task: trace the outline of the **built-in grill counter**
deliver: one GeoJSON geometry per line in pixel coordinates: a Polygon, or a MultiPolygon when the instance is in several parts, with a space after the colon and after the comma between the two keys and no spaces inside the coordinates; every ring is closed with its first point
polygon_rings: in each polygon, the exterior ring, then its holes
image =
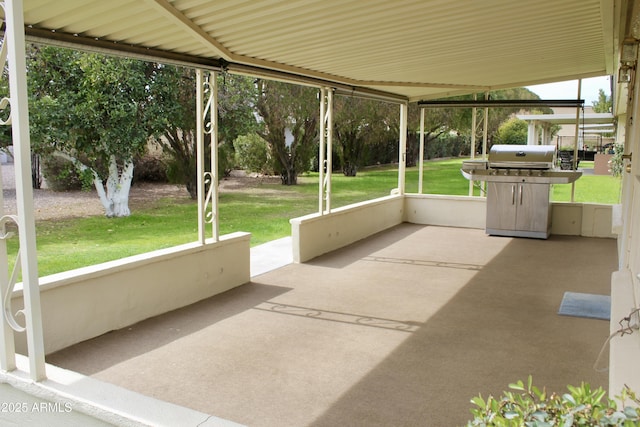
{"type": "Polygon", "coordinates": [[[566,184],[574,182],[581,176],[582,172],[556,169],[556,151],[554,145],[494,145],[489,152],[488,160],[472,160],[463,162],[462,173],[465,178],[474,181],[486,181],[487,210],[486,223],[486,234],[494,235],[539,238],[545,239],[549,237],[551,226],[551,184],[566,184]]]}

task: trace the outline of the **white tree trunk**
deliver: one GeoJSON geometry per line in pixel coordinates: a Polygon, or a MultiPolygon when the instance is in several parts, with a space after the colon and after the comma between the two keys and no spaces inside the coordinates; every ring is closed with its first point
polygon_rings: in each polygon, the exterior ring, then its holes
{"type": "Polygon", "coordinates": [[[106,184],[107,193],[106,196],[110,204],[106,211],[106,217],[124,217],[130,215],[130,210],[128,206],[128,201],[134,167],[133,160],[128,158],[125,163],[121,174],[119,172],[115,156],[110,156],[109,175],[106,184]]]}
{"type": "Polygon", "coordinates": [[[109,175],[106,182],[106,189],[103,185],[102,180],[95,170],[85,165],[75,158],[65,153],[60,152],[56,152],[55,155],[70,161],[81,171],[90,171],[93,177],[93,184],[96,189],[101,202],[105,210],[106,217],[123,217],[131,215],[128,205],[128,201],[134,168],[133,159],[128,159],[124,164],[122,173],[119,172],[115,156],[110,156],[109,165],[109,175]]]}

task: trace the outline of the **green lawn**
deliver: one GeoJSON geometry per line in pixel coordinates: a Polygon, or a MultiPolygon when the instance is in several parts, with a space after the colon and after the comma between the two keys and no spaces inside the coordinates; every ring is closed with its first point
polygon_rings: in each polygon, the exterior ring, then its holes
{"type": "MultiPolygon", "coordinates": [[[[41,276],[195,241],[197,237],[197,211],[195,202],[177,203],[164,198],[146,209],[133,212],[130,217],[110,219],[101,216],[81,219],[38,222],[36,227],[39,271],[41,276]]],[[[220,233],[225,234],[236,231],[252,232],[252,246],[291,234],[289,219],[318,211],[318,174],[310,173],[299,176],[299,185],[287,187],[277,184],[267,184],[256,181],[255,188],[245,193],[222,193],[219,199],[220,233]]],[[[397,167],[364,168],[356,177],[346,177],[338,173],[332,176],[332,208],[387,195],[398,185],[397,167]]],[[[439,194],[468,195],[469,183],[460,173],[462,159],[425,162],[423,193],[439,194]]],[[[580,202],[619,203],[620,180],[612,177],[587,175],[576,181],[575,200],[580,202]]],[[[406,192],[418,192],[418,168],[407,168],[406,181],[406,192]]],[[[554,185],[552,198],[556,201],[570,201],[571,185],[554,185]]],[[[16,254],[16,238],[9,241],[10,253],[16,254]]]]}

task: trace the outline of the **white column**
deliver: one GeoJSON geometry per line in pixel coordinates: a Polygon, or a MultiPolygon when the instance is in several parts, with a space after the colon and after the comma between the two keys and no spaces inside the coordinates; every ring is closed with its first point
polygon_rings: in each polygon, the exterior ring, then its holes
{"type": "Polygon", "coordinates": [[[420,112],[420,137],[419,156],[418,160],[419,170],[419,178],[418,193],[421,194],[423,193],[423,187],[424,155],[424,131],[425,113],[425,109],[421,107],[420,112]]]}
{"type": "Polygon", "coordinates": [[[208,130],[211,140],[211,147],[210,151],[211,163],[210,165],[211,175],[210,189],[208,195],[208,199],[211,205],[210,212],[211,217],[208,220],[212,227],[212,237],[214,241],[219,241],[219,230],[218,185],[219,183],[218,158],[218,88],[217,73],[211,71],[209,74],[210,96],[208,104],[210,105],[209,109],[211,124],[208,130]]]}
{"type": "Polygon", "coordinates": [[[333,120],[333,91],[330,87],[327,93],[327,97],[326,104],[327,102],[326,115],[326,166],[327,164],[325,189],[326,197],[325,204],[327,213],[331,213],[331,200],[332,188],[331,184],[332,172],[332,154],[333,120]]]}
{"type": "Polygon", "coordinates": [[[529,121],[528,125],[527,144],[528,145],[537,145],[537,135],[536,122],[532,120],[533,121],[529,121]]]}
{"type": "Polygon", "coordinates": [[[326,166],[325,159],[326,130],[325,126],[326,106],[327,88],[322,87],[320,90],[319,98],[320,104],[320,120],[319,143],[319,156],[318,167],[319,171],[318,188],[318,212],[321,216],[324,211],[324,190],[325,168],[326,166]]]}
{"type": "Polygon", "coordinates": [[[204,81],[203,70],[197,68],[196,73],[196,162],[197,184],[198,212],[198,239],[199,243],[204,244],[206,240],[205,211],[205,196],[204,173],[205,171],[204,150],[204,81]]]}
{"type": "MultiPolygon", "coordinates": [[[[578,146],[580,118],[580,106],[576,107],[575,125],[575,129],[574,150],[572,167],[573,171],[577,169],[578,153],[578,146]]],[[[571,194],[570,201],[574,203],[575,191],[575,181],[571,185],[571,194]]],[[[580,99],[581,95],[581,87],[582,79],[578,79],[577,99],[580,99]]]]}
{"type": "MultiPolygon", "coordinates": [[[[472,130],[471,132],[470,151],[470,155],[471,159],[475,159],[476,134],[477,126],[477,108],[473,106],[472,111],[472,121],[471,126],[472,130]]],[[[469,179],[469,196],[473,196],[474,186],[474,181],[469,179]]],[[[474,94],[474,100],[477,100],[477,94],[474,94]]]]}
{"type": "Polygon", "coordinates": [[[36,242],[32,184],[28,102],[26,76],[24,21],[21,1],[7,0],[5,4],[6,30],[5,39],[8,49],[9,81],[12,113],[12,136],[14,151],[17,209],[20,245],[25,317],[30,373],[31,380],[38,381],[46,378],[42,320],[37,263],[36,242]]]}
{"type": "MultiPolygon", "coordinates": [[[[489,108],[485,106],[484,110],[483,125],[483,140],[482,157],[483,161],[487,159],[488,137],[488,122],[489,108]]],[[[480,187],[481,189],[480,193],[486,195],[486,181],[481,181],[480,187]]],[[[487,91],[485,94],[485,100],[489,100],[489,94],[487,91]]]]}
{"type": "Polygon", "coordinates": [[[403,195],[405,192],[405,182],[406,160],[407,127],[408,104],[405,102],[400,104],[399,148],[399,157],[398,180],[398,188],[399,194],[403,195]]]}

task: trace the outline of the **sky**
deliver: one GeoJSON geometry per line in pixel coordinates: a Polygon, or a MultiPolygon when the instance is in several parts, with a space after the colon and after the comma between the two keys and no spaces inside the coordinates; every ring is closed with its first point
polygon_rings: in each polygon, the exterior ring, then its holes
{"type": "MultiPolygon", "coordinates": [[[[531,86],[527,86],[527,88],[538,95],[542,99],[577,99],[578,80],[569,81],[531,86]]],[[[598,98],[599,89],[603,89],[607,96],[611,96],[610,77],[608,76],[599,77],[584,79],[582,80],[581,95],[581,99],[585,99],[585,106],[591,106],[598,98]]]]}

